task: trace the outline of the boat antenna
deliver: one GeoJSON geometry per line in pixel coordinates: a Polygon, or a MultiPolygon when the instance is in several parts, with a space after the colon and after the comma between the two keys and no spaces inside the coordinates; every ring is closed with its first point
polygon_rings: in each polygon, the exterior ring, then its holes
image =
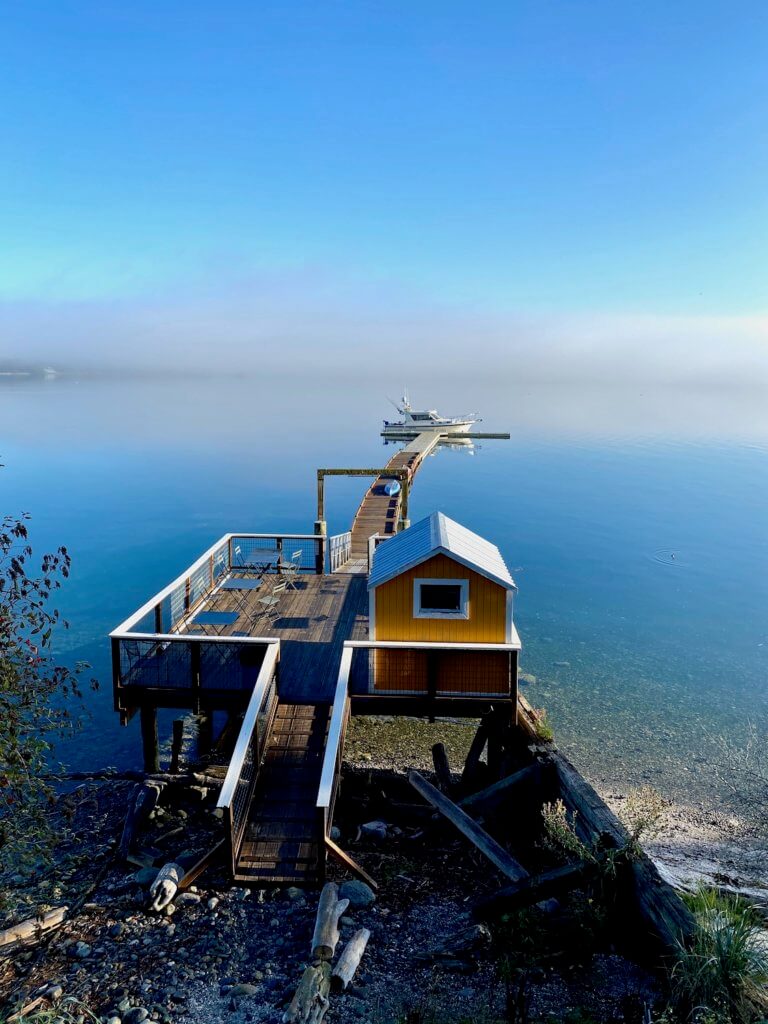
{"type": "Polygon", "coordinates": [[[403,409],[401,409],[397,402],[389,397],[390,396],[387,396],[387,400],[394,406],[398,413],[402,414],[403,413],[403,409]]]}

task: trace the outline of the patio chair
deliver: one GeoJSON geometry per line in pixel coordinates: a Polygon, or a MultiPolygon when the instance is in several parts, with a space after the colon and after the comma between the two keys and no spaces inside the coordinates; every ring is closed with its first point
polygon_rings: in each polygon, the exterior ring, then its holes
{"type": "Polygon", "coordinates": [[[277,583],[271,588],[270,593],[258,598],[256,602],[257,611],[252,622],[254,624],[265,618],[270,622],[276,620],[279,616],[278,607],[280,600],[279,595],[285,591],[288,585],[286,581],[282,581],[277,583]]]}
{"type": "Polygon", "coordinates": [[[291,554],[290,560],[281,564],[280,571],[282,576],[286,578],[286,583],[288,587],[293,590],[297,589],[296,583],[298,578],[301,564],[302,550],[300,549],[291,554]]]}

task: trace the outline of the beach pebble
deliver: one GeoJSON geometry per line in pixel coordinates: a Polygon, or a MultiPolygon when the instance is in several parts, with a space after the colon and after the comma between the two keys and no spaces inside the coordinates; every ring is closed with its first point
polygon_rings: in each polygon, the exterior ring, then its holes
{"type": "Polygon", "coordinates": [[[382,841],[387,839],[388,830],[385,822],[379,821],[373,821],[361,825],[361,834],[366,837],[382,841]]]}

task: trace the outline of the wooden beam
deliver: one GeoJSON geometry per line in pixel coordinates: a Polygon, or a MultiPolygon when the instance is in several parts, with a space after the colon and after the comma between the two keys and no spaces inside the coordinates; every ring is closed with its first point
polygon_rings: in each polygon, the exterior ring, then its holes
{"type": "Polygon", "coordinates": [[[502,809],[509,798],[511,792],[522,783],[538,786],[542,783],[542,766],[536,762],[477,792],[458,801],[458,805],[468,813],[475,817],[481,816],[486,817],[495,813],[502,809]]]}
{"type": "Polygon", "coordinates": [[[147,773],[159,772],[159,754],[157,720],[157,715],[154,707],[142,706],[140,712],[144,768],[147,773]]]}
{"type": "Polygon", "coordinates": [[[516,882],[528,877],[528,872],[494,839],[473,819],[426,780],[417,771],[410,771],[408,777],[409,781],[421,796],[454,825],[492,863],[511,880],[516,882]]]}
{"type": "Polygon", "coordinates": [[[201,874],[222,854],[227,843],[227,839],[222,839],[203,855],[184,875],[179,882],[178,889],[182,891],[192,885],[201,874]]]}
{"type": "Polygon", "coordinates": [[[329,853],[351,873],[371,887],[374,891],[378,890],[378,884],[352,857],[336,844],[333,840],[326,836],[325,839],[325,845],[329,853]]]}
{"type": "Polygon", "coordinates": [[[473,903],[472,912],[474,917],[483,920],[498,918],[509,912],[561,894],[575,888],[597,871],[597,864],[581,861],[575,864],[570,864],[536,876],[529,877],[480,898],[473,903]]]}

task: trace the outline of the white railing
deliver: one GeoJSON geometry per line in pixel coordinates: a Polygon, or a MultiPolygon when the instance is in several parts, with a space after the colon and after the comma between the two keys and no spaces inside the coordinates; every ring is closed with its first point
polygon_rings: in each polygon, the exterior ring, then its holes
{"type": "Polygon", "coordinates": [[[233,570],[245,570],[258,563],[254,552],[261,553],[261,564],[270,563],[273,568],[265,570],[279,572],[282,564],[291,561],[294,553],[300,550],[299,571],[320,574],[324,571],[324,547],[326,538],[318,534],[227,533],[217,541],[175,579],[151,598],[111,633],[111,638],[135,631],[145,633],[152,631],[158,634],[170,632],[179,621],[183,619],[196,604],[213,589],[220,578],[233,570]]]}
{"type": "Polygon", "coordinates": [[[280,652],[279,639],[270,642],[249,702],[216,807],[222,810],[231,853],[233,874],[236,873],[237,859],[247,820],[251,800],[271,728],[276,706],[276,681],[280,652]]]}
{"type": "Polygon", "coordinates": [[[351,531],[345,533],[329,537],[329,560],[330,572],[334,573],[344,564],[349,560],[351,553],[351,531]]]}
{"type": "Polygon", "coordinates": [[[374,533],[368,539],[368,573],[370,574],[376,548],[383,542],[391,538],[395,534],[388,534],[374,533]]]}
{"type": "Polygon", "coordinates": [[[343,741],[349,716],[349,703],[348,686],[353,650],[344,644],[332,709],[317,800],[318,815],[322,826],[324,836],[328,834],[331,822],[333,804],[343,751],[343,741]]]}

